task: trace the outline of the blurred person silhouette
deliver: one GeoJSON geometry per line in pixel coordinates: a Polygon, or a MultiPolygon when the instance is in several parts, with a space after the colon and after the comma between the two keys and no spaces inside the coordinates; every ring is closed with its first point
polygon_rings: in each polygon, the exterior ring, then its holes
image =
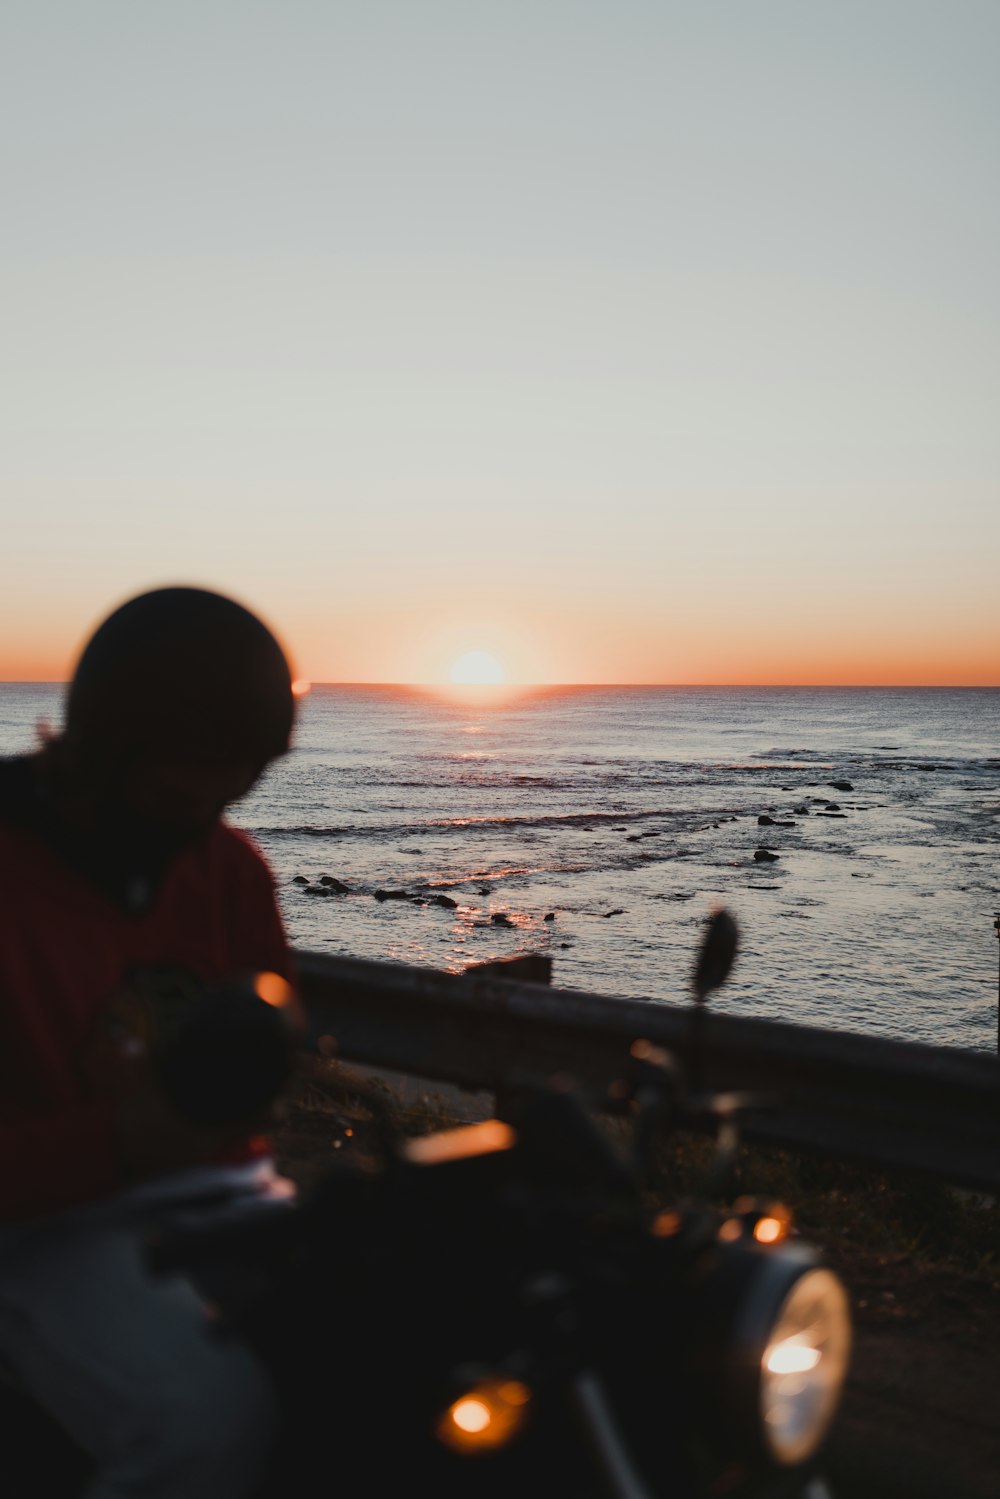
{"type": "Polygon", "coordinates": [[[238,603],[208,591],[177,586],[145,593],[112,612],[84,648],[67,694],[64,730],[31,754],[0,763],[0,1366],[94,1461],[88,1499],[233,1499],[252,1492],[274,1430],[273,1397],[266,1375],[243,1346],[207,1337],[205,1308],[186,1280],[152,1280],[141,1257],[140,1231],[172,1195],[217,1191],[221,1181],[264,1191],[275,1176],[258,1117],[231,1124],[192,1122],[167,1094],[147,1024],[163,994],[212,1004],[212,987],[262,969],[288,977],[289,957],[269,870],[250,843],[221,819],[224,809],[250,789],[270,762],[287,750],[294,717],[290,671],[281,648],[266,626],[238,603]]]}

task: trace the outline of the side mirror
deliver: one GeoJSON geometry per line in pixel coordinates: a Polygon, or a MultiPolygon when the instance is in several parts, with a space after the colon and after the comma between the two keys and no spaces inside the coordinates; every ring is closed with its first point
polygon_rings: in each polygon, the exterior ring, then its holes
{"type": "Polygon", "coordinates": [[[692,983],[696,1004],[703,1004],[711,992],[723,984],[731,971],[737,951],[739,935],[736,921],[726,908],[720,908],[711,916],[699,953],[693,976],[692,983]]]}
{"type": "MultiPolygon", "coordinates": [[[[692,979],[695,1002],[691,1015],[691,1094],[714,1109],[715,1099],[710,1093],[702,1097],[705,1069],[707,1012],[705,1002],[710,993],[724,983],[732,968],[736,955],[739,937],[737,922],[724,906],[715,911],[709,920],[699,952],[692,979]]],[[[710,1174],[710,1189],[717,1190],[726,1179],[739,1141],[739,1131],[729,1109],[719,1114],[715,1157],[710,1174]]]]}

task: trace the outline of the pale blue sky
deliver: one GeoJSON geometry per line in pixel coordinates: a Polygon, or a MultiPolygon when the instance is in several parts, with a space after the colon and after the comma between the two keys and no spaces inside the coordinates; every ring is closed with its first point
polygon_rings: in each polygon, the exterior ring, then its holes
{"type": "Polygon", "coordinates": [[[1000,4],[890,0],[838,3],[554,3],[379,3],[8,3],[0,21],[0,183],[3,193],[0,493],[5,517],[0,666],[38,652],[64,661],[84,630],[116,599],[152,583],[186,577],[239,592],[279,624],[308,675],[353,679],[422,676],[452,643],[509,650],[530,675],[701,680],[779,676],[782,642],[859,661],[867,640],[898,658],[945,656],[999,664],[1000,198],[1000,4]]]}

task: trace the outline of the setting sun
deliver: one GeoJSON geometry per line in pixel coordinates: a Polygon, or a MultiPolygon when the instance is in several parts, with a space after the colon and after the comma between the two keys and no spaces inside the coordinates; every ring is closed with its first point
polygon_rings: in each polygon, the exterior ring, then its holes
{"type": "Polygon", "coordinates": [[[473,651],[465,654],[458,659],[451,668],[450,679],[454,685],[498,685],[506,682],[506,674],[503,667],[496,657],[485,651],[473,651]]]}

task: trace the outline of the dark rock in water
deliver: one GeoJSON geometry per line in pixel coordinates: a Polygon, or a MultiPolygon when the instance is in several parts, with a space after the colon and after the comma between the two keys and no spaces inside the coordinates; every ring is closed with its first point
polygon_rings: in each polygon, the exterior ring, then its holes
{"type": "Polygon", "coordinates": [[[755,861],[760,862],[775,862],[779,857],[779,855],[765,848],[758,848],[753,855],[755,861]]]}
{"type": "Polygon", "coordinates": [[[404,890],[391,890],[379,889],[374,892],[374,897],[377,901],[382,902],[389,900],[409,900],[413,898],[412,893],[404,890]]]}
{"type": "Polygon", "coordinates": [[[718,829],[720,825],[716,822],[717,823],[712,823],[711,826],[714,829],[718,829]]]}
{"type": "Polygon", "coordinates": [[[623,908],[617,908],[603,914],[605,919],[623,914],[626,914],[623,908]]]}
{"type": "Polygon", "coordinates": [[[844,792],[853,792],[854,789],[853,784],[845,780],[827,783],[834,789],[844,792]]]}
{"type": "Polygon", "coordinates": [[[762,815],[757,818],[758,825],[764,826],[793,827],[796,825],[793,820],[785,820],[775,819],[767,815],[762,815]]]}
{"type": "Polygon", "coordinates": [[[545,922],[553,922],[557,919],[554,912],[549,912],[544,915],[543,920],[545,922]]]}
{"type": "Polygon", "coordinates": [[[350,887],[341,881],[328,875],[323,875],[318,882],[330,892],[334,894],[344,894],[350,892],[350,887]]]}
{"type": "Polygon", "coordinates": [[[425,906],[428,904],[427,900],[421,897],[414,897],[412,900],[412,904],[419,906],[425,906]]]}
{"type": "Polygon", "coordinates": [[[499,912],[492,915],[491,920],[493,925],[510,927],[514,925],[507,913],[499,912]]]}
{"type": "Polygon", "coordinates": [[[840,805],[832,801],[827,801],[824,806],[828,812],[837,812],[841,811],[840,805]]]}
{"type": "Polygon", "coordinates": [[[638,835],[634,834],[627,837],[626,841],[639,841],[642,835],[638,835]]]}
{"type": "Polygon", "coordinates": [[[612,828],[613,831],[620,832],[626,832],[627,828],[624,826],[617,826],[612,828]]]}
{"type": "Polygon", "coordinates": [[[291,882],[301,885],[308,885],[309,883],[307,877],[300,875],[296,875],[291,882]]]}
{"type": "Polygon", "coordinates": [[[846,820],[847,814],[840,812],[820,811],[815,814],[818,817],[824,817],[834,819],[839,819],[846,820]]]}
{"type": "Polygon", "coordinates": [[[302,893],[311,896],[325,896],[327,892],[324,887],[317,885],[311,885],[307,884],[302,893]]]}
{"type": "Polygon", "coordinates": [[[564,942],[560,943],[560,950],[567,950],[571,948],[572,944],[568,942],[564,942]]]}
{"type": "Polygon", "coordinates": [[[775,825],[774,819],[770,815],[765,814],[758,816],[757,821],[758,825],[763,826],[771,826],[775,825]]]}
{"type": "Polygon", "coordinates": [[[647,831],[641,834],[640,836],[645,839],[661,836],[661,832],[657,830],[652,831],[647,831]]]}
{"type": "Polygon", "coordinates": [[[479,888],[479,894],[483,896],[487,896],[493,893],[492,887],[484,886],[479,888]]]}
{"type": "Polygon", "coordinates": [[[457,909],[458,903],[456,900],[444,894],[438,894],[430,897],[430,903],[449,909],[457,909]]]}
{"type": "Polygon", "coordinates": [[[793,812],[798,816],[805,816],[810,815],[809,808],[804,804],[802,804],[793,808],[793,812]]]}

